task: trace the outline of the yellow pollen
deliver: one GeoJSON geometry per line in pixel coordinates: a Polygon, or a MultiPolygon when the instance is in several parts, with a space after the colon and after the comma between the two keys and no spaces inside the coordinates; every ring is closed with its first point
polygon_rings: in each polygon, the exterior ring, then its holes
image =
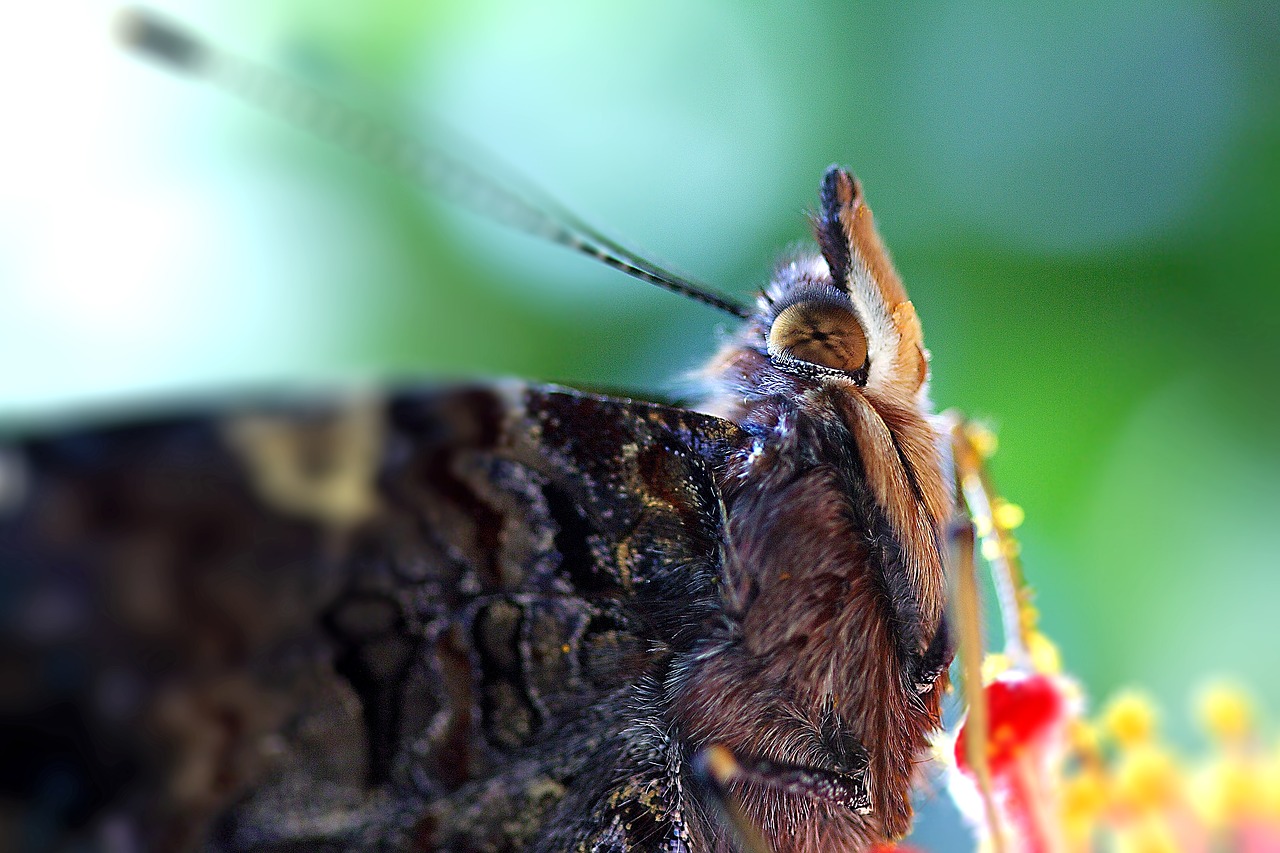
{"type": "Polygon", "coordinates": [[[1171,826],[1163,819],[1153,815],[1146,818],[1116,834],[1113,850],[1117,853],[1183,853],[1184,847],[1179,842],[1171,826]]]}
{"type": "Polygon", "coordinates": [[[1213,736],[1221,740],[1234,742],[1242,740],[1252,732],[1254,715],[1251,701],[1244,691],[1235,685],[1221,683],[1208,686],[1201,694],[1197,704],[1198,718],[1206,730],[1213,736]]]}
{"type": "Polygon", "coordinates": [[[1157,712],[1150,698],[1136,691],[1125,691],[1114,697],[1103,713],[1103,725],[1108,734],[1123,748],[1132,748],[1151,741],[1155,732],[1157,712]]]}
{"type": "Polygon", "coordinates": [[[984,459],[988,459],[994,455],[998,448],[998,440],[996,434],[986,427],[971,423],[966,426],[966,434],[969,441],[977,453],[984,459]]]}
{"type": "Polygon", "coordinates": [[[1061,811],[1065,823],[1081,835],[1087,835],[1091,825],[1101,814],[1107,802],[1107,793],[1105,779],[1096,772],[1086,771],[1066,781],[1062,787],[1061,798],[1061,811]]]}
{"type": "Polygon", "coordinates": [[[1083,719],[1073,719],[1069,724],[1067,731],[1068,738],[1073,750],[1080,755],[1091,757],[1098,756],[1101,748],[1101,737],[1095,725],[1083,719]]]}
{"type": "Polygon", "coordinates": [[[1142,811],[1157,809],[1169,805],[1178,798],[1182,776],[1172,757],[1164,751],[1152,746],[1143,746],[1126,752],[1115,772],[1115,791],[1117,800],[1127,806],[1142,811]]]}
{"type": "Polygon", "coordinates": [[[988,653],[983,659],[981,671],[983,684],[988,685],[1011,667],[1011,661],[1007,655],[1000,653],[988,653]]]}
{"type": "Polygon", "coordinates": [[[1036,671],[1050,675],[1059,675],[1062,671],[1061,657],[1057,646],[1041,632],[1035,631],[1028,638],[1028,651],[1030,655],[1032,664],[1036,671]]]}
{"type": "Polygon", "coordinates": [[[997,500],[993,506],[993,514],[995,522],[999,527],[1005,530],[1012,530],[1018,528],[1025,519],[1025,512],[1019,505],[1002,500],[997,500]]]}
{"type": "Polygon", "coordinates": [[[1192,802],[1201,818],[1210,827],[1223,828],[1263,811],[1265,798],[1264,781],[1250,763],[1238,757],[1226,757],[1209,765],[1194,780],[1192,802]]]}

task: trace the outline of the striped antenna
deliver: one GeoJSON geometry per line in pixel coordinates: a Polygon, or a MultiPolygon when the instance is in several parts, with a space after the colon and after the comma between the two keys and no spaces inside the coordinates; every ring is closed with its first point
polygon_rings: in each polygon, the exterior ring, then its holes
{"type": "Polygon", "coordinates": [[[622,272],[740,318],[751,317],[750,309],[703,285],[646,260],[577,219],[547,195],[526,184],[517,189],[515,180],[500,182],[442,151],[425,145],[296,81],[227,53],[148,10],[128,9],[120,16],[118,32],[127,46],[175,71],[199,78],[383,167],[406,176],[458,204],[501,223],[576,251],[622,272]]]}

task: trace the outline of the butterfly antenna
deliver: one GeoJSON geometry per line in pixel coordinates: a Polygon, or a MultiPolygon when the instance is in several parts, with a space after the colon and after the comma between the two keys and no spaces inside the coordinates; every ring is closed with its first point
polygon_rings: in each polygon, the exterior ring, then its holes
{"type": "Polygon", "coordinates": [[[284,76],[227,53],[150,11],[136,8],[123,11],[118,22],[118,32],[125,45],[175,71],[199,78],[371,161],[429,187],[451,201],[507,225],[583,254],[637,279],[650,283],[740,318],[751,317],[750,309],[702,284],[654,264],[578,220],[548,196],[526,184],[517,190],[518,180],[505,180],[501,183],[456,158],[414,140],[380,122],[284,76]]]}

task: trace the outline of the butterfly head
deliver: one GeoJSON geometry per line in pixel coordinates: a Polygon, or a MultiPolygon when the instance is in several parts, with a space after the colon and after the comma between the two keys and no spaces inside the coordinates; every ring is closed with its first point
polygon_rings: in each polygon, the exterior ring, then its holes
{"type": "Polygon", "coordinates": [[[763,349],[773,367],[781,372],[826,383],[853,384],[872,396],[905,403],[922,394],[927,376],[927,360],[917,316],[878,234],[858,181],[845,170],[833,166],[826,172],[821,189],[821,208],[812,221],[821,253],[783,263],[760,303],[761,311],[753,333],[763,336],[763,349]]]}

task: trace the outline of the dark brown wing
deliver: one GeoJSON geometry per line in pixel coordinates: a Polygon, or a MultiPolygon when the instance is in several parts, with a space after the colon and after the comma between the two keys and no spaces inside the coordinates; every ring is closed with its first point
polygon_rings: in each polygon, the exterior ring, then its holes
{"type": "Polygon", "coordinates": [[[150,849],[447,849],[452,850],[681,849],[686,828],[679,796],[682,757],[665,720],[661,685],[668,665],[717,618],[723,520],[714,470],[747,439],[725,421],[667,407],[516,384],[408,394],[385,406],[260,413],[219,423],[197,419],[30,441],[8,455],[9,503],[0,513],[4,755],[0,779],[14,829],[54,848],[75,835],[105,845],[113,838],[150,849]]]}

